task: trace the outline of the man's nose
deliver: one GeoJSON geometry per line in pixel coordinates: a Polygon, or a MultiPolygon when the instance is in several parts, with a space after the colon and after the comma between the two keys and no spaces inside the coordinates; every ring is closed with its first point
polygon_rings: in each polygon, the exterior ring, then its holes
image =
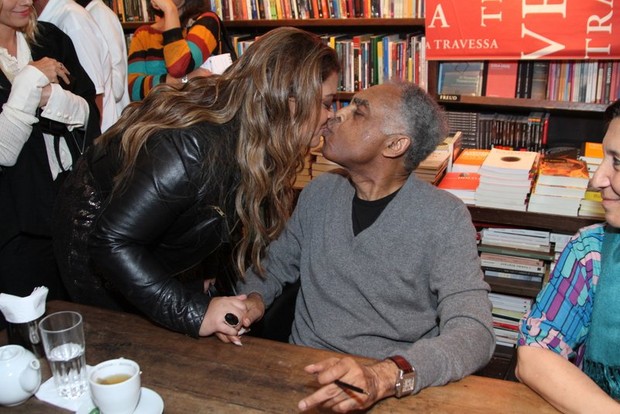
{"type": "Polygon", "coordinates": [[[336,115],[328,119],[327,123],[329,128],[333,128],[333,127],[342,122],[342,117],[341,117],[336,114],[336,115]]]}
{"type": "Polygon", "coordinates": [[[332,119],[336,122],[342,122],[349,118],[352,111],[349,104],[349,106],[342,108],[337,111],[332,119]]]}

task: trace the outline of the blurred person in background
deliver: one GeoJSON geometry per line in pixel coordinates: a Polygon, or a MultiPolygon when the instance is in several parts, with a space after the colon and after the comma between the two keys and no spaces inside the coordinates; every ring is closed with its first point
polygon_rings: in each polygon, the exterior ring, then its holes
{"type": "Polygon", "coordinates": [[[226,33],[224,25],[215,12],[207,11],[208,7],[204,0],[151,0],[150,4],[155,16],[155,23],[141,26],[135,30],[129,49],[129,90],[132,101],[138,101],[144,98],[154,86],[162,83],[181,84],[196,76],[208,76],[212,72],[200,66],[211,56],[229,52],[233,60],[237,58],[226,33]]]}
{"type": "Polygon", "coordinates": [[[99,134],[99,117],[93,84],[80,64],[71,40],[60,30],[51,24],[37,21],[31,0],[1,0],[0,6],[0,105],[0,212],[0,292],[21,296],[30,295],[35,287],[44,285],[49,288],[48,300],[67,298],[58,271],[52,248],[51,225],[53,206],[60,183],[80,155],[99,134]]]}

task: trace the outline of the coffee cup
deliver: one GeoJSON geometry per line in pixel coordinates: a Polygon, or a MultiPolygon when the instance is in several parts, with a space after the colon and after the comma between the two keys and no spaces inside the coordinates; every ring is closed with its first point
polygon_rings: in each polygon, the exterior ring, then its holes
{"type": "Polygon", "coordinates": [[[89,382],[92,400],[99,410],[101,414],[129,414],[133,413],[137,406],[140,398],[141,389],[140,366],[134,361],[123,358],[104,361],[98,364],[91,371],[89,377],[89,382]]]}

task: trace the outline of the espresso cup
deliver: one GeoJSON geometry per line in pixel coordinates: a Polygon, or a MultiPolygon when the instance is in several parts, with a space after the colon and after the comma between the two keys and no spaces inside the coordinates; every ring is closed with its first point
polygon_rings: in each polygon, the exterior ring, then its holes
{"type": "Polygon", "coordinates": [[[137,406],[140,398],[141,388],[140,368],[138,364],[130,359],[120,358],[102,362],[95,366],[91,371],[89,377],[89,382],[92,400],[102,414],[129,414],[133,413],[137,406]]]}

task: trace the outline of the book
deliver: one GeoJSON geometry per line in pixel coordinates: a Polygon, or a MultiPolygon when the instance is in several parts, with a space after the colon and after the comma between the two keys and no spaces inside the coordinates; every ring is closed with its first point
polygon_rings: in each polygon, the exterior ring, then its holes
{"type": "Polygon", "coordinates": [[[436,150],[448,151],[449,155],[447,169],[448,172],[452,171],[453,164],[456,159],[460,154],[462,150],[463,140],[463,135],[461,131],[455,131],[448,134],[449,135],[437,146],[436,150]]]}
{"type": "Polygon", "coordinates": [[[535,274],[543,274],[546,270],[546,265],[541,259],[527,258],[516,256],[498,254],[486,252],[482,252],[480,256],[481,265],[485,267],[527,272],[535,274]]]}
{"type": "Polygon", "coordinates": [[[538,60],[534,62],[531,83],[531,99],[540,100],[546,99],[547,94],[547,90],[549,71],[549,63],[545,61],[540,61],[538,60]]]}
{"type": "Polygon", "coordinates": [[[494,308],[498,308],[517,311],[529,311],[533,302],[531,298],[528,298],[514,295],[510,295],[492,292],[493,293],[489,293],[489,298],[492,303],[494,308]]]}
{"type": "Polygon", "coordinates": [[[485,277],[491,277],[503,279],[509,279],[525,281],[532,282],[542,282],[544,274],[527,274],[523,272],[512,271],[508,270],[492,268],[483,268],[483,272],[485,277]]]}
{"type": "Polygon", "coordinates": [[[500,172],[504,174],[528,176],[533,168],[538,157],[538,153],[530,151],[518,151],[504,150],[493,148],[485,159],[479,171],[483,175],[485,171],[494,172],[500,172]]]}
{"type": "Polygon", "coordinates": [[[438,90],[441,95],[455,95],[478,96],[482,96],[484,73],[484,62],[441,62],[439,65],[439,71],[438,90]]]}
{"type": "Polygon", "coordinates": [[[577,159],[565,158],[544,157],[540,163],[538,171],[538,176],[537,183],[548,185],[565,186],[587,188],[589,180],[589,174],[586,162],[577,159]]]}
{"type": "Polygon", "coordinates": [[[604,155],[602,144],[603,143],[592,142],[588,141],[584,143],[583,156],[588,157],[602,159],[604,155]]]}
{"type": "Polygon", "coordinates": [[[500,97],[513,98],[515,97],[517,77],[517,73],[518,61],[491,61],[487,63],[486,83],[485,96],[490,97],[500,97]]]}
{"type": "Polygon", "coordinates": [[[551,261],[554,259],[554,255],[551,253],[550,249],[545,251],[538,251],[531,249],[512,247],[497,245],[492,245],[484,243],[479,243],[478,248],[479,252],[485,252],[512,255],[520,257],[532,258],[539,259],[547,261],[551,261]]]}
{"type": "Polygon", "coordinates": [[[535,194],[556,196],[578,198],[580,199],[584,197],[587,188],[584,188],[565,186],[545,185],[537,182],[534,189],[535,194]]]}
{"type": "Polygon", "coordinates": [[[440,150],[435,150],[429,154],[426,159],[420,162],[418,169],[438,170],[446,167],[450,156],[450,154],[448,151],[440,150]]]}
{"type": "Polygon", "coordinates": [[[480,178],[479,173],[455,172],[447,172],[438,185],[438,188],[449,192],[463,200],[473,204],[475,192],[479,184],[480,178]]]}
{"type": "Polygon", "coordinates": [[[528,205],[528,211],[541,213],[558,215],[577,216],[581,199],[580,198],[564,197],[538,194],[534,193],[530,197],[528,205]]]}
{"type": "Polygon", "coordinates": [[[490,152],[490,150],[484,149],[479,149],[465,148],[457,158],[453,164],[452,172],[478,172],[482,164],[490,152]]]}

